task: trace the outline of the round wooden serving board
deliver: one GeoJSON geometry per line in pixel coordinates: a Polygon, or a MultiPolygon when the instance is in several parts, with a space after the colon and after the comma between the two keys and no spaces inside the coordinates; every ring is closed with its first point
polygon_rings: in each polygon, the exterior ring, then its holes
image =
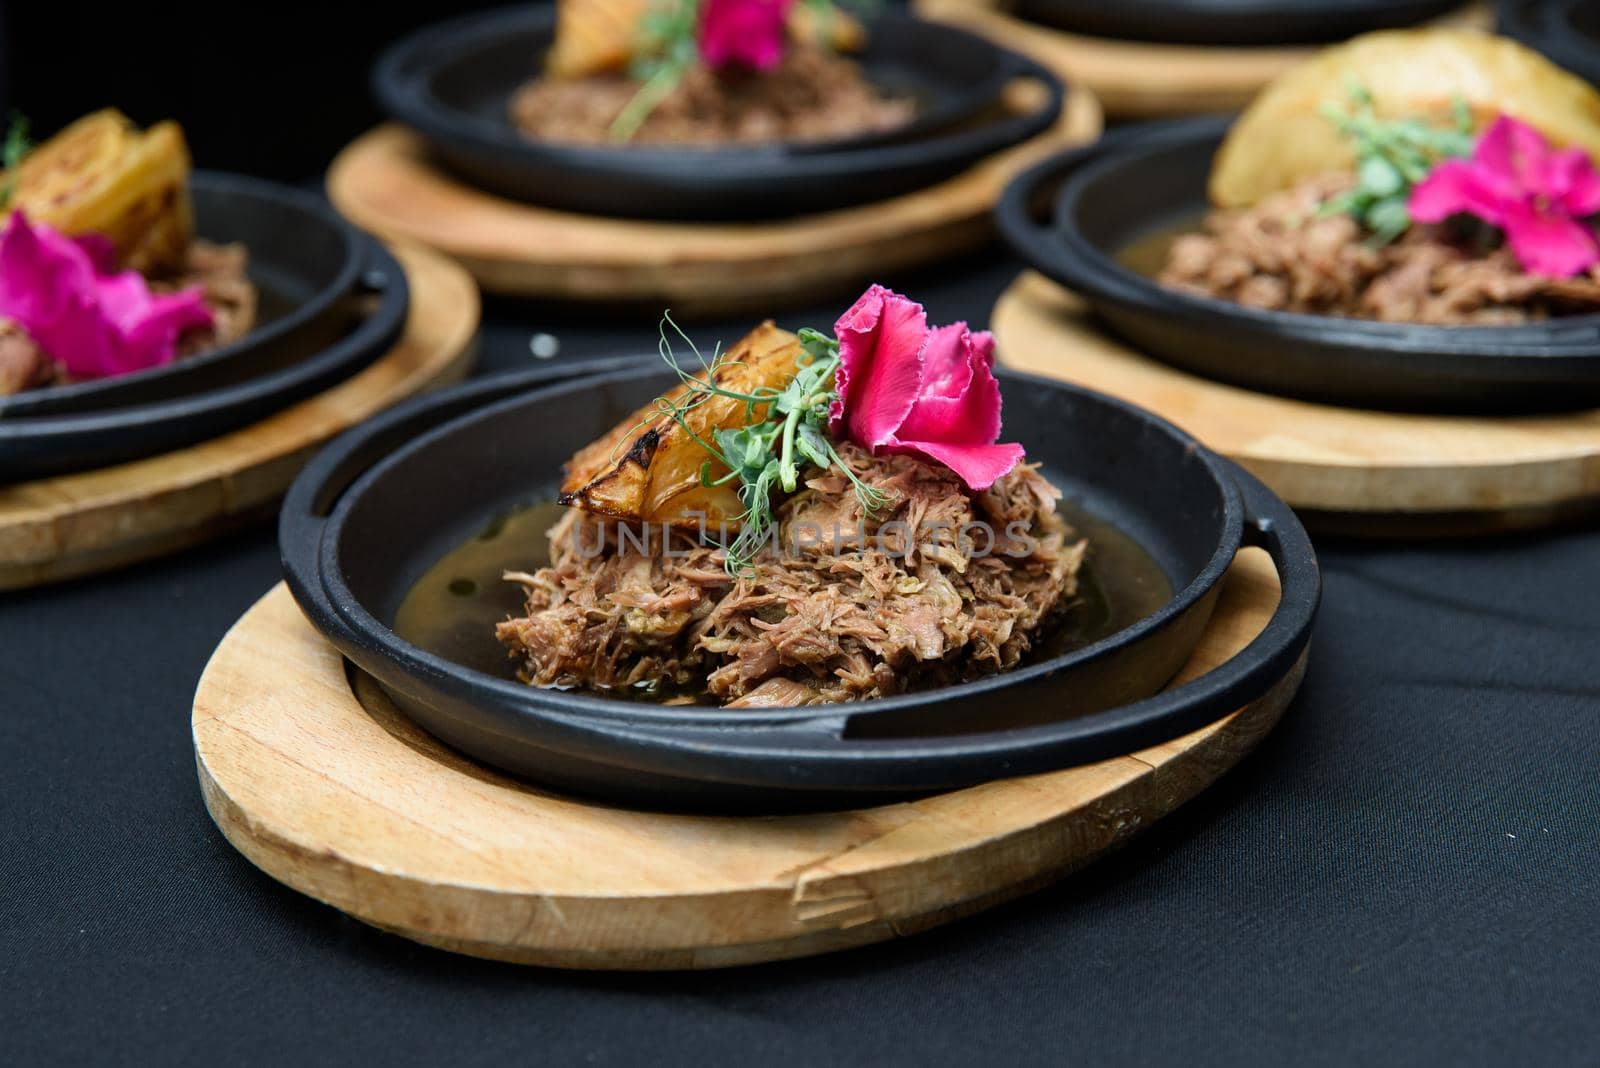
{"type": "MultiPolygon", "coordinates": [[[[1301,682],[1304,658],[1263,698],[1221,721],[1171,743],[1100,763],[866,810],[784,817],[708,817],[632,810],[555,795],[471,762],[442,746],[405,720],[370,681],[354,683],[340,654],[307,623],[282,584],[256,604],[224,638],[200,681],[191,719],[200,783],[209,812],[231,843],[271,877],[369,923],[429,945],[488,958],[558,967],[643,970],[721,967],[821,953],[917,932],[1021,894],[1094,859],[1195,795],[1243,757],[1274,725],[1301,682]]],[[[1277,574],[1263,552],[1247,548],[1229,572],[1216,613],[1183,678],[1225,662],[1259,633],[1277,603],[1277,574]]]]}
{"type": "MultiPolygon", "coordinates": [[[[1315,54],[1316,47],[1217,47],[1138,42],[1078,35],[1026,21],[1008,14],[1001,0],[914,0],[914,9],[924,17],[965,27],[1033,58],[1059,75],[1087,88],[1098,97],[1109,119],[1145,119],[1241,110],[1269,81],[1315,54]]],[[[1493,15],[1488,4],[1474,3],[1442,22],[1487,30],[1493,27],[1493,15]]]]}
{"type": "Polygon", "coordinates": [[[109,468],[0,487],[0,590],[21,588],[97,572],[182,549],[269,514],[304,462],[326,441],[356,423],[423,390],[464,378],[470,366],[479,318],[479,297],[470,277],[442,257],[417,247],[394,248],[410,285],[410,309],[402,338],[391,351],[336,387],[246,428],[189,448],[109,468]]]}
{"type": "Polygon", "coordinates": [[[1440,416],[1345,409],[1253,392],[1196,376],[1145,356],[1101,329],[1080,299],[1037,273],[1026,272],[1002,296],[991,319],[1003,364],[1058,378],[1126,399],[1170,420],[1257,475],[1315,527],[1330,532],[1424,536],[1526,528],[1600,509],[1600,411],[1517,417],[1440,416]]]}
{"type": "MultiPolygon", "coordinates": [[[[358,138],[337,157],[328,175],[328,193],[339,210],[363,228],[388,237],[420,242],[445,253],[467,268],[486,290],[503,295],[632,306],[657,316],[665,306],[684,316],[767,314],[776,308],[847,293],[884,274],[931,261],[980,245],[992,235],[990,212],[1009,179],[1035,161],[1066,146],[1093,140],[1102,129],[1098,103],[1086,92],[1070,91],[1056,128],[943,183],[890,200],[827,213],[756,223],[671,223],[582,215],[541,208],[480,191],[435,166],[418,136],[398,126],[384,125],[358,138]]],[[[1019,107],[1038,105],[1038,85],[1016,85],[1019,107]]]]}

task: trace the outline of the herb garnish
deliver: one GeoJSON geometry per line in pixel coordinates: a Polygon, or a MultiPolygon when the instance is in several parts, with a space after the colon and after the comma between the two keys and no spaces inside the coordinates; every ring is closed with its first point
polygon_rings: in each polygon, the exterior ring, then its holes
{"type": "Polygon", "coordinates": [[[711,488],[738,480],[738,495],[744,507],[738,536],[725,549],[725,567],[732,576],[745,572],[768,538],[775,520],[771,499],[775,491],[796,492],[802,466],[809,464],[824,469],[836,466],[851,483],[864,512],[872,516],[889,501],[885,493],[864,483],[840,456],[827,434],[829,410],[835,398],[834,376],[840,360],[838,341],[816,330],[803,329],[798,333],[802,351],[796,361],[796,373],[782,389],[762,385],[747,393],[728,389],[715,382],[716,372],[731,365],[715,353],[709,363],[668,314],[661,323],[659,352],[687,388],[684,399],[658,398],[658,409],[669,417],[712,457],[701,466],[701,485],[711,488]],[[715,430],[709,443],[688,425],[687,413],[714,396],[744,401],[747,425],[715,430]],[[668,327],[693,351],[705,374],[692,374],[681,367],[668,334],[668,327]],[[729,470],[720,477],[713,477],[713,460],[729,470]]]}
{"type": "MultiPolygon", "coordinates": [[[[654,111],[676,90],[687,73],[698,64],[709,61],[714,67],[723,61],[703,54],[702,20],[710,15],[707,9],[710,0],[654,0],[653,5],[639,20],[630,75],[641,84],[608,128],[612,141],[626,142],[632,139],[654,111]]],[[[834,24],[841,16],[836,0],[798,0],[811,17],[817,42],[826,45],[832,40],[834,24]]],[[[869,10],[878,0],[842,0],[858,10],[869,10]]],[[[776,12],[781,21],[788,13],[788,4],[776,12]]],[[[777,5],[781,0],[766,0],[777,5]]]]}
{"type": "Polygon", "coordinates": [[[1403,234],[1412,224],[1406,204],[1412,187],[1423,180],[1442,159],[1470,156],[1474,146],[1472,116],[1464,100],[1457,98],[1453,104],[1454,122],[1451,128],[1434,127],[1416,118],[1388,121],[1375,117],[1372,94],[1363,85],[1350,86],[1351,109],[1347,110],[1328,104],[1321,113],[1353,144],[1357,159],[1357,187],[1322,204],[1319,215],[1349,214],[1359,221],[1378,244],[1386,244],[1403,234]]]}
{"type": "Polygon", "coordinates": [[[699,0],[662,0],[640,20],[638,42],[631,73],[642,85],[614,120],[608,132],[617,142],[630,140],[653,112],[673,91],[699,58],[697,35],[699,0]]]}
{"type": "Polygon", "coordinates": [[[30,138],[29,123],[26,117],[17,112],[12,112],[3,142],[0,146],[0,169],[5,170],[5,181],[0,186],[0,209],[7,207],[15,192],[16,177],[15,171],[34,147],[30,138]]]}

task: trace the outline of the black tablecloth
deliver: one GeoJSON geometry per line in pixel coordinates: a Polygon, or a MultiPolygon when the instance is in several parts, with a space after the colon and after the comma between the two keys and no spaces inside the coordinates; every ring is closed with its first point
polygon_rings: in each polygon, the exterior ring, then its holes
{"type": "MultiPolygon", "coordinates": [[[[1491,541],[1407,546],[1321,543],[1327,595],[1304,690],[1273,735],[1213,789],[1098,865],[1028,899],[912,939],[818,959],[717,973],[629,976],[530,970],[451,956],[378,932],[276,884],[235,853],[210,822],[196,789],[188,709],[197,677],[221,634],[278,576],[272,532],[262,529],[154,565],[0,599],[0,1062],[343,1061],[361,1058],[569,1063],[1412,1063],[1416,1062],[1594,1064],[1600,1056],[1600,533],[1567,532],[1491,541]]],[[[564,360],[650,349],[652,328],[490,305],[484,371],[529,364],[533,332],[555,334],[564,360]]],[[[982,322],[1015,266],[994,256],[944,273],[892,280],[927,303],[932,319],[982,322]]],[[[834,308],[783,317],[787,324],[829,325],[834,308]]],[[[735,337],[732,327],[695,327],[696,337],[735,337]]]]}

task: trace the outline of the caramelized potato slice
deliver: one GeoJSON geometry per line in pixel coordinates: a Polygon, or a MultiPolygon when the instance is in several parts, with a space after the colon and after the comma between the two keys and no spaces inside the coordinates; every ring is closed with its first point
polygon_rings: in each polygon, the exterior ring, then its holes
{"type": "Polygon", "coordinates": [[[552,77],[573,80],[600,74],[617,73],[625,70],[632,60],[639,22],[647,10],[647,0],[559,0],[554,43],[548,55],[546,69],[552,77]]]}
{"type": "MultiPolygon", "coordinates": [[[[701,468],[710,459],[713,480],[729,473],[687,431],[653,403],[639,410],[609,433],[578,452],[566,465],[567,476],[561,488],[560,503],[614,518],[694,529],[736,529],[744,509],[733,483],[709,487],[702,485],[701,468]]],[[[761,386],[780,389],[794,376],[802,351],[798,338],[767,321],[733,346],[724,356],[714,380],[732,391],[748,393],[761,386]]],[[[715,429],[745,426],[749,419],[744,401],[713,396],[695,405],[685,420],[699,438],[709,442],[715,429]]],[[[688,387],[680,387],[665,396],[671,400],[683,400],[688,387]]]]}
{"type": "MultiPolygon", "coordinates": [[[[554,41],[546,62],[546,72],[553,77],[566,80],[625,72],[634,57],[639,23],[649,10],[649,0],[559,0],[554,41]]],[[[845,52],[859,51],[866,43],[866,29],[859,20],[839,9],[822,16],[815,8],[794,3],[786,20],[791,39],[845,52]]]]}
{"type": "Polygon", "coordinates": [[[1372,93],[1375,113],[1386,120],[1413,116],[1447,123],[1457,97],[1467,104],[1481,128],[1502,111],[1536,127],[1557,146],[1578,146],[1600,160],[1600,92],[1533,51],[1509,39],[1467,30],[1437,29],[1378,31],[1328,49],[1269,83],[1234,124],[1215,159],[1209,182],[1210,199],[1221,208],[1247,207],[1266,196],[1323,173],[1354,169],[1353,149],[1320,113],[1324,105],[1347,106],[1350,85],[1357,82],[1372,93]]]}
{"type": "Polygon", "coordinates": [[[841,52],[857,52],[866,45],[867,32],[862,22],[847,12],[836,7],[822,14],[815,8],[796,2],[790,8],[787,18],[787,27],[792,40],[841,52]]]}
{"type": "Polygon", "coordinates": [[[188,187],[190,159],[182,130],[175,122],[163,122],[142,133],[116,109],[106,109],[83,117],[32,151],[16,169],[14,189],[7,210],[24,210],[28,217],[72,236],[100,233],[112,241],[123,267],[149,274],[182,267],[194,230],[188,187]]]}

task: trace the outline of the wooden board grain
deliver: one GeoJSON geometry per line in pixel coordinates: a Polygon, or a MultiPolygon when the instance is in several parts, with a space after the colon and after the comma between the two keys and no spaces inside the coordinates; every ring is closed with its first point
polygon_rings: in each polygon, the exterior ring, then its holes
{"type": "Polygon", "coordinates": [[[94,573],[183,549],[268,515],[301,466],[326,441],[356,423],[423,390],[464,378],[470,366],[479,318],[479,299],[471,278],[447,260],[422,248],[401,246],[393,249],[409,280],[411,303],[403,335],[391,351],[336,387],[245,428],[178,451],[109,468],[0,487],[0,590],[20,588],[94,573]]]}
{"type": "Polygon", "coordinates": [[[1420,535],[1524,528],[1584,513],[1600,502],[1600,411],[1513,417],[1427,415],[1344,409],[1254,392],[1196,376],[1139,353],[1100,328],[1079,298],[1038,274],[1027,271],[1001,296],[992,320],[1001,362],[1011,367],[1064,379],[1129,400],[1174,422],[1257,475],[1304,516],[1349,533],[1406,534],[1408,523],[1420,535]]]}
{"type": "MultiPolygon", "coordinates": [[[[864,810],[782,817],[707,817],[632,810],[546,792],[471,762],[415,728],[369,683],[352,683],[342,658],[309,626],[281,584],[254,606],[224,638],[199,684],[191,721],[200,782],[209,812],[232,844],[273,878],[373,925],[445,949],[508,961],[573,968],[652,969],[707,968],[810,955],[921,931],[1023,893],[1093,860],[1197,794],[1245,755],[1275,724],[1301,681],[1305,658],[1261,700],[1206,728],[1169,743],[1102,763],[864,810]]],[[[1263,552],[1247,548],[1229,572],[1213,621],[1181,678],[1192,677],[1230,658],[1258,633],[1278,601],[1277,575],[1263,552]]]]}
{"type": "MultiPolygon", "coordinates": [[[[914,0],[914,9],[925,17],[962,26],[1033,58],[1061,76],[1088,88],[1100,101],[1108,119],[1128,120],[1204,114],[1240,110],[1272,79],[1309,58],[1317,50],[1313,47],[1226,47],[1177,45],[1090,37],[1031,23],[1008,14],[1001,0],[914,0]]],[[[1475,2],[1442,22],[1488,30],[1494,20],[1489,5],[1475,2]]]]}
{"type": "MultiPolygon", "coordinates": [[[[397,126],[382,126],[357,139],[336,158],[328,177],[328,195],[343,214],[375,233],[429,245],[464,265],[487,291],[509,296],[581,301],[632,307],[656,316],[668,306],[681,315],[768,314],[779,307],[848,293],[883,274],[946,257],[982,244],[993,234],[989,213],[1008,180],[1029,164],[1068,145],[1093,140],[1101,130],[1099,106],[1090,94],[1072,91],[1057,127],[948,181],[892,200],[826,213],[758,223],[669,223],[582,215],[541,208],[491,195],[447,174],[430,161],[420,137],[397,126]]],[[[1018,85],[1018,108],[1038,104],[1038,85],[1018,85]]]]}

